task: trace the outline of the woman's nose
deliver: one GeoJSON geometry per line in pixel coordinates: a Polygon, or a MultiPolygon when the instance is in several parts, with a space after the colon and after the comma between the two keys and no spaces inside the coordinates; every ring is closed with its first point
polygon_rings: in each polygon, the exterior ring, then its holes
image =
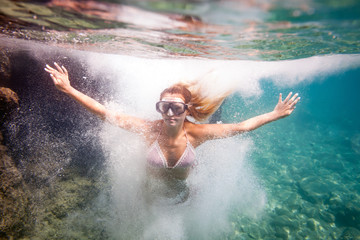
{"type": "Polygon", "coordinates": [[[166,116],[174,116],[174,114],[171,108],[169,108],[166,114],[168,115],[166,116]]]}

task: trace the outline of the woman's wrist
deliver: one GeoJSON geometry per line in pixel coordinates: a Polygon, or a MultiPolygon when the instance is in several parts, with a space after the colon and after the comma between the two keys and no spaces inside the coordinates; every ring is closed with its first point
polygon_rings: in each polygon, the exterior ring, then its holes
{"type": "Polygon", "coordinates": [[[68,87],[62,89],[61,91],[66,94],[69,95],[74,95],[76,91],[76,89],[69,85],[68,87]]]}
{"type": "Polygon", "coordinates": [[[274,121],[275,121],[282,118],[277,112],[273,110],[274,111],[272,111],[268,113],[269,121],[269,122],[274,121]]]}

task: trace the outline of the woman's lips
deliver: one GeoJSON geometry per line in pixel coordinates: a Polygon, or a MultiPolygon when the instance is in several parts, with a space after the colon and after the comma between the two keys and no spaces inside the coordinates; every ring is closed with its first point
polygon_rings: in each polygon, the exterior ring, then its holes
{"type": "Polygon", "coordinates": [[[167,118],[166,120],[172,122],[177,120],[174,118],[167,118]]]}

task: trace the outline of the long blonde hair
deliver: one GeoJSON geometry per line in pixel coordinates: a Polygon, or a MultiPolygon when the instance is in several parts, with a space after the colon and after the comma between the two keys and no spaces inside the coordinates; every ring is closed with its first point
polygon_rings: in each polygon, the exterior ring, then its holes
{"type": "Polygon", "coordinates": [[[202,93],[202,88],[198,81],[192,81],[194,82],[187,83],[183,82],[177,83],[166,89],[160,94],[160,99],[166,94],[179,94],[183,96],[186,104],[188,104],[188,108],[191,117],[193,117],[197,121],[201,122],[207,120],[220,106],[226,97],[232,93],[228,92],[215,96],[216,97],[211,96],[207,96],[202,93]]]}

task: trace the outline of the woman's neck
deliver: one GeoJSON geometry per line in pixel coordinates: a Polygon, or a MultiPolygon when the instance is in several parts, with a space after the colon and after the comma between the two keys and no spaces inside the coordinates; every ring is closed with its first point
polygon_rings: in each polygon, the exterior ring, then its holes
{"type": "Polygon", "coordinates": [[[164,134],[170,138],[176,139],[176,138],[182,134],[182,131],[184,124],[183,122],[181,125],[175,126],[168,126],[164,124],[164,134]]]}

